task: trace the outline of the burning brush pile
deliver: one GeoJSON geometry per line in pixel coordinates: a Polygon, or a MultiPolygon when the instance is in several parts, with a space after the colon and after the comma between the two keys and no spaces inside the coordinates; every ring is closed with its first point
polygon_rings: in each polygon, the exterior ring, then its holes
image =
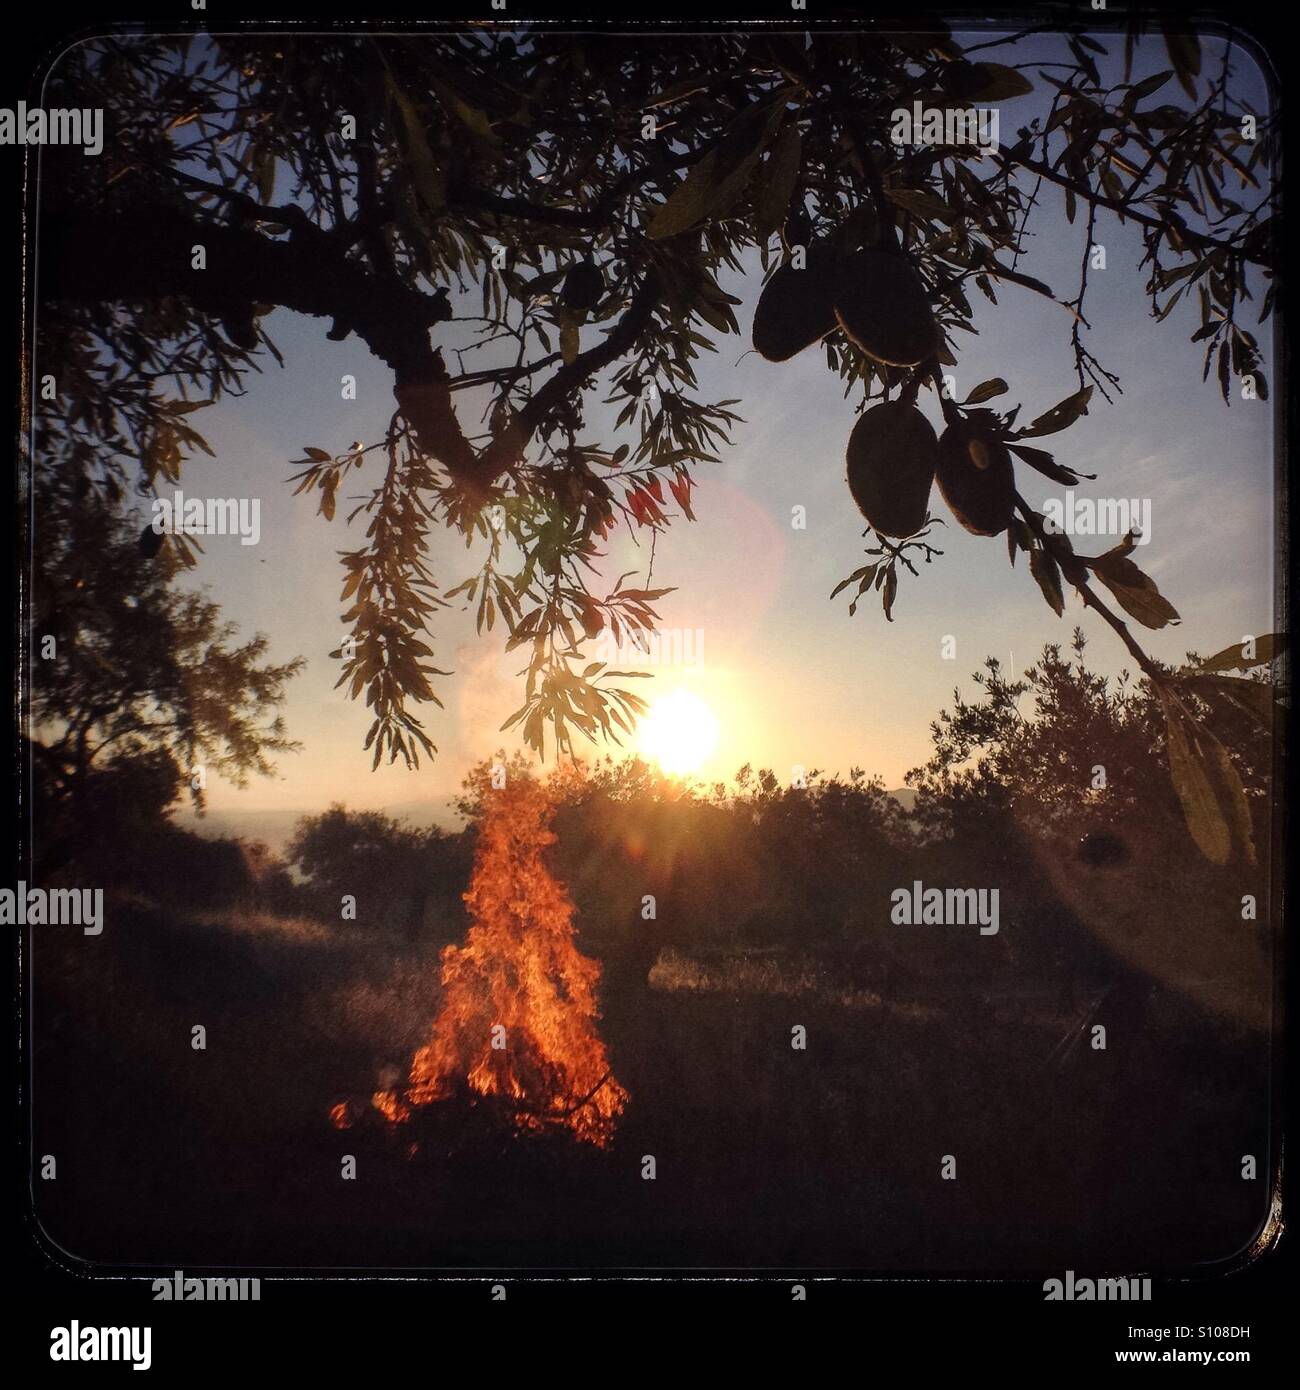
{"type": "MultiPolygon", "coordinates": [[[[542,851],[556,839],[549,827],[554,807],[552,792],[537,782],[515,777],[510,786],[486,791],[473,874],[465,896],[472,922],[464,946],[447,946],[441,957],[442,1003],[428,1042],[414,1055],[405,1087],[378,1091],[370,1103],[394,1126],[406,1124],[417,1109],[457,1098],[502,1114],[518,1131],[561,1132],[600,1148],[608,1145],[628,1097],[610,1070],[604,1044],[596,1031],[598,964],[580,954],[574,945],[573,906],[564,887],[545,866],[542,851]]],[[[333,1110],[335,1124],[345,1128],[352,1122],[347,1104],[333,1110]]]]}

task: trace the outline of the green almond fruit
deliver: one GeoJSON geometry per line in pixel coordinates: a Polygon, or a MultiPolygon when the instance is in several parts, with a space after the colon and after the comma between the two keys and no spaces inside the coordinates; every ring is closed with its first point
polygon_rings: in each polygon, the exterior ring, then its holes
{"type": "Polygon", "coordinates": [[[834,296],[834,313],[842,330],[862,351],[883,364],[901,367],[914,367],[937,353],[940,344],[938,329],[922,279],[905,256],[875,249],[858,250],[841,261],[834,296]]]}
{"type": "Polygon", "coordinates": [[[1014,469],[1010,453],[1001,438],[986,425],[970,419],[948,426],[939,442],[938,484],[942,496],[958,522],[970,533],[985,536],[998,535],[1006,530],[1013,518],[1015,490],[1014,469]]]}
{"type": "Polygon", "coordinates": [[[808,248],[804,266],[797,269],[789,260],[777,269],[762,290],[755,312],[752,333],[753,346],[767,361],[784,362],[836,329],[836,321],[832,301],[836,277],[836,257],[832,246],[820,245],[808,248]]]}
{"type": "Polygon", "coordinates": [[[847,452],[847,469],[850,491],[861,513],[878,533],[898,540],[913,534],[924,524],[940,449],[934,429],[922,413],[913,406],[899,402],[885,402],[870,409],[859,418],[851,434],[847,452]]]}

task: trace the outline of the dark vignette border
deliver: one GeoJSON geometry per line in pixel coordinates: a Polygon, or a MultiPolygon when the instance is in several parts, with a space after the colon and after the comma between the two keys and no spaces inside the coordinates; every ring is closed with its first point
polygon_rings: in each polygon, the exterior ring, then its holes
{"type": "MultiPolygon", "coordinates": [[[[249,1348],[234,1330],[237,1317],[256,1342],[273,1325],[285,1349],[339,1370],[353,1353],[385,1359],[383,1325],[397,1329],[417,1306],[433,1314],[487,1303],[493,1282],[507,1283],[509,1308],[573,1309],[578,1342],[600,1305],[619,1304],[655,1317],[669,1307],[774,1309],[790,1302],[790,1284],[807,1283],[809,1302],[834,1305],[865,1345],[883,1336],[907,1336],[924,1365],[946,1348],[974,1367],[1002,1356],[1011,1365],[1040,1338],[1052,1354],[1034,1359],[1045,1371],[1097,1348],[1097,1366],[1110,1363],[1128,1314],[1098,1306],[1063,1323],[1042,1302],[1039,1281],[1000,1277],[895,1279],[802,1271],[621,1271],[581,1277],[543,1271],[436,1275],[284,1270],[264,1277],[263,1299],[215,1325],[201,1312],[179,1322],[175,1309],[152,1303],[138,1271],[72,1266],[40,1234],[31,1206],[24,1000],[25,942],[16,934],[10,953],[12,1127],[5,1135],[13,1179],[7,1188],[7,1265],[38,1315],[27,1322],[42,1361],[49,1325],[75,1317],[157,1323],[154,1365],[192,1363],[192,1336],[208,1365],[246,1362],[249,1348]],[[322,1336],[326,1309],[354,1312],[360,1301],[375,1340],[322,1336]]],[[[389,0],[378,15],[330,5],[330,0],[280,0],[272,6],[241,5],[236,13],[218,0],[196,13],[185,0],[138,0],[128,11],[79,2],[24,15],[28,28],[2,45],[3,101],[37,101],[44,76],[69,44],[105,32],[196,29],[412,28],[417,23],[549,21],[557,26],[631,30],[674,23],[791,22],[790,6],[781,0],[709,5],[707,15],[657,3],[639,14],[622,6],[509,0],[507,16],[493,11],[488,0],[438,10],[389,0]]],[[[1294,1203],[1284,1165],[1284,1139],[1295,1134],[1294,1103],[1283,1068],[1284,1039],[1280,1028],[1274,1038],[1274,1133],[1280,1140],[1273,1198],[1284,1219],[1234,1262],[1187,1279],[1158,1278],[1150,1316],[1161,1322],[1258,1322],[1260,1338],[1285,1337],[1282,1297],[1295,1287],[1294,1203]]],[[[25,242],[33,169],[18,150],[2,149],[0,159],[4,189],[6,349],[13,354],[4,397],[18,470],[26,467],[30,275],[25,242]]],[[[1235,7],[1221,2],[1193,10],[1169,3],[1141,7],[1148,12],[1171,11],[1199,30],[1227,28],[1253,52],[1283,103],[1284,130],[1290,135],[1293,119],[1284,98],[1293,67],[1279,11],[1235,7]]],[[[1289,443],[1296,404],[1289,367],[1290,288],[1283,273],[1275,340],[1275,421],[1278,442],[1277,627],[1288,627],[1290,585],[1289,443]]],[[[20,691],[15,691],[13,730],[4,753],[13,780],[4,805],[18,813],[5,850],[13,877],[23,877],[28,772],[16,755],[20,691]]],[[[1081,3],[999,6],[998,22],[1081,22],[1097,30],[1122,19],[1129,6],[1108,3],[1109,16],[1081,3]]],[[[889,26],[889,16],[872,7],[809,2],[793,21],[801,27],[889,26]]],[[[23,545],[15,543],[6,571],[15,662],[23,661],[23,545]]],[[[925,10],[971,26],[991,22],[988,7],[956,5],[891,6],[897,24],[925,10]]],[[[1274,816],[1274,865],[1284,866],[1293,775],[1278,747],[1278,785],[1288,789],[1274,816]]],[[[1295,999],[1295,959],[1284,930],[1276,1016],[1285,1022],[1284,999],[1295,999]]],[[[23,527],[13,486],[0,499],[7,534],[17,541],[23,527]]],[[[1284,883],[1275,890],[1289,920],[1284,883]]]]}

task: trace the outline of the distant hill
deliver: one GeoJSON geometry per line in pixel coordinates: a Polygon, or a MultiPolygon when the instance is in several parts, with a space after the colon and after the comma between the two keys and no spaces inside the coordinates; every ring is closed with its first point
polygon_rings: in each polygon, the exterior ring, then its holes
{"type": "MultiPolygon", "coordinates": [[[[327,806],[308,808],[245,810],[213,810],[200,819],[187,808],[176,815],[176,822],[184,828],[209,838],[231,837],[263,842],[274,851],[280,852],[287,846],[299,821],[306,816],[321,814],[327,806]]],[[[424,827],[436,824],[455,829],[452,814],[437,803],[426,801],[411,801],[381,808],[384,814],[417,827],[424,827]]]]}
{"type": "MultiPolygon", "coordinates": [[[[209,838],[238,838],[265,843],[272,851],[281,852],[288,844],[299,820],[306,816],[320,814],[326,807],[315,808],[211,811],[201,819],[187,808],[176,815],[176,822],[184,828],[209,838]]],[[[417,827],[436,825],[455,830],[458,824],[450,811],[440,803],[424,800],[413,800],[381,808],[384,814],[417,827]]],[[[888,795],[909,812],[915,807],[916,791],[906,787],[888,791],[888,795]]]]}

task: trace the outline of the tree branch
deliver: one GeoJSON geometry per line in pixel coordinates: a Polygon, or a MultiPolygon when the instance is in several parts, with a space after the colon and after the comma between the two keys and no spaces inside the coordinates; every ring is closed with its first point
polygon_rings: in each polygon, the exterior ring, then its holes
{"type": "Polygon", "coordinates": [[[434,358],[428,328],[450,315],[443,301],[374,275],[338,250],[329,233],[301,229],[286,240],[274,240],[250,229],[223,225],[169,209],[152,209],[138,214],[66,213],[42,221],[38,295],[44,301],[105,302],[147,302],[178,295],[217,313],[233,304],[267,303],[346,322],[401,379],[425,377],[434,358]],[[205,248],[206,269],[191,268],[192,247],[205,248]]]}
{"type": "Polygon", "coordinates": [[[560,368],[525,405],[518,416],[518,424],[524,435],[525,443],[548,413],[585,379],[607,366],[629,349],[648,324],[659,301],[660,282],[657,273],[651,270],[635,293],[622,317],[603,342],[581,353],[570,363],[560,368]]]}
{"type": "Polygon", "coordinates": [[[1211,250],[1220,249],[1255,265],[1271,268],[1273,262],[1265,255],[1248,251],[1240,242],[1227,241],[1194,231],[1180,218],[1173,224],[1170,220],[1141,212],[1122,200],[1112,198],[1096,189],[1060,174],[1048,165],[1027,156],[1016,156],[1003,152],[993,156],[1008,174],[1015,167],[1022,168],[1063,189],[1068,189],[1089,203],[1105,207],[1150,229],[1167,235],[1171,226],[1175,226],[1179,238],[1202,249],[1211,250]]]}

